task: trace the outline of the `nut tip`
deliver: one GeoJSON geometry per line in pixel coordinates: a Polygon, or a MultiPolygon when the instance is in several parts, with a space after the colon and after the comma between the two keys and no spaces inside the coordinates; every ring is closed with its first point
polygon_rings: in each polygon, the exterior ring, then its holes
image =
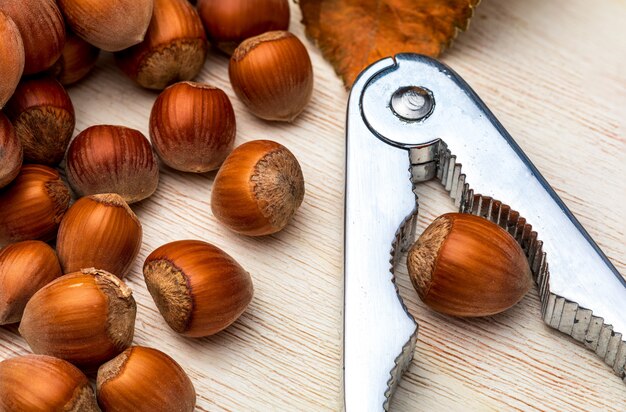
{"type": "Polygon", "coordinates": [[[101,387],[109,381],[117,377],[129,358],[133,348],[126,349],[126,350],[116,357],[107,362],[100,366],[98,370],[96,382],[96,387],[98,392],[100,391],[101,387]]]}
{"type": "Polygon", "coordinates": [[[97,194],[86,196],[90,199],[98,203],[105,205],[114,207],[118,207],[124,209],[129,216],[141,227],[141,224],[138,218],[128,204],[119,194],[115,193],[106,193],[102,194],[97,194]]]}
{"type": "Polygon", "coordinates": [[[293,37],[293,34],[287,31],[271,31],[250,38],[243,41],[235,50],[232,55],[231,59],[235,61],[239,61],[243,59],[248,53],[261,44],[265,42],[271,41],[278,40],[289,37],[293,37]]]}

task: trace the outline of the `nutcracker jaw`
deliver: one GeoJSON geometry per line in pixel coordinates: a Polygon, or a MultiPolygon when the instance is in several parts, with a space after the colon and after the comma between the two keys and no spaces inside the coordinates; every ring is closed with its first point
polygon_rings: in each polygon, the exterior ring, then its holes
{"type": "Polygon", "coordinates": [[[418,207],[416,191],[420,182],[435,178],[440,180],[461,212],[480,215],[501,225],[519,241],[526,253],[539,289],[544,320],[551,326],[573,337],[595,351],[623,378],[626,359],[626,343],[618,331],[626,332],[626,283],[617,271],[518,146],[477,96],[461,78],[443,64],[423,56],[406,54],[381,60],[365,70],[354,84],[348,106],[347,123],[345,239],[344,384],[345,405],[348,412],[385,410],[399,379],[412,357],[417,335],[417,325],[397,293],[393,272],[402,248],[413,239],[418,207]]]}

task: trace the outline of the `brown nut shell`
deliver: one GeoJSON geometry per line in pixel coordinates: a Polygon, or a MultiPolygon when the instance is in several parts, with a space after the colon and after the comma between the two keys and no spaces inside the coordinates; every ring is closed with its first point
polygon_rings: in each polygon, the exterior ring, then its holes
{"type": "Polygon", "coordinates": [[[280,144],[269,140],[257,140],[245,143],[235,149],[224,162],[215,179],[212,190],[211,203],[212,212],[219,221],[230,229],[238,233],[253,236],[267,235],[280,231],[286,226],[302,203],[305,191],[302,171],[296,158],[287,148],[280,144]]]}
{"type": "Polygon", "coordinates": [[[24,70],[25,58],[24,47],[21,35],[17,26],[7,14],[3,13],[0,5],[0,39],[3,39],[0,43],[0,60],[2,63],[0,66],[0,109],[2,109],[13,93],[18,84],[24,70]]]}
{"type": "Polygon", "coordinates": [[[149,25],[153,10],[153,0],[57,0],[70,29],[91,44],[103,50],[112,52],[125,49],[141,42],[144,37],[149,25]]]}
{"type": "Polygon", "coordinates": [[[56,246],[60,262],[64,273],[74,272],[85,268],[94,267],[108,271],[122,278],[128,273],[140,249],[142,240],[142,227],[137,217],[120,196],[116,194],[99,194],[81,198],[70,207],[63,219],[59,228],[56,246]]]}
{"type": "Polygon", "coordinates": [[[49,241],[54,239],[60,222],[69,205],[70,199],[69,189],[61,179],[57,171],[49,167],[41,165],[24,165],[21,169],[20,174],[5,188],[0,193],[0,245],[26,240],[36,240],[49,241]]]}
{"type": "Polygon", "coordinates": [[[222,90],[208,85],[190,82],[181,82],[169,87],[158,96],[152,109],[150,119],[150,137],[155,150],[162,161],[168,166],[181,171],[203,173],[217,169],[232,150],[236,134],[235,113],[228,97],[222,90]]]}
{"type": "Polygon", "coordinates": [[[120,279],[108,272],[91,268],[82,271],[65,275],[40,289],[27,303],[19,329],[20,333],[35,353],[58,357],[72,363],[82,369],[92,370],[116,356],[128,347],[133,339],[136,310],[136,304],[131,291],[120,279]]]}
{"type": "MultiPolygon", "coordinates": [[[[22,35],[22,39],[25,55],[24,74],[27,75],[41,72],[51,67],[59,58],[65,42],[65,26],[63,18],[55,0],[1,0],[0,5],[0,11],[11,17],[22,35]]],[[[3,37],[2,43],[6,42],[3,37]]],[[[6,64],[2,60],[2,65],[6,64]]]]}
{"type": "Polygon", "coordinates": [[[532,285],[532,276],[526,256],[520,246],[510,234],[499,226],[483,218],[468,214],[450,213],[439,217],[428,227],[408,252],[407,264],[411,280],[422,301],[435,311],[455,316],[466,316],[471,317],[492,315],[506,310],[522,299],[532,285]]]}
{"type": "Polygon", "coordinates": [[[0,188],[7,186],[19,173],[23,160],[23,152],[21,143],[9,119],[0,112],[0,188]]]}
{"type": "Polygon", "coordinates": [[[62,161],[75,127],[75,114],[73,105],[69,96],[62,85],[55,79],[50,77],[23,79],[19,84],[14,94],[7,104],[6,113],[13,124],[23,147],[25,161],[53,166],[62,161]]]}
{"type": "Polygon", "coordinates": [[[227,54],[232,54],[236,47],[244,40],[270,31],[287,30],[289,26],[290,14],[288,0],[257,0],[253,2],[246,0],[199,0],[197,8],[211,43],[227,54]]]}
{"type": "Polygon", "coordinates": [[[46,243],[39,241],[24,241],[8,245],[0,251],[0,325],[20,322],[26,302],[41,288],[62,275],[61,268],[55,251],[46,243]]]}
{"type": "Polygon", "coordinates": [[[253,297],[253,286],[251,277],[234,259],[220,249],[208,243],[194,240],[183,240],[166,244],[158,248],[149,255],[144,264],[144,276],[148,289],[161,313],[170,327],[184,336],[197,337],[212,335],[224,329],[234,322],[245,310],[253,297]]]}
{"type": "Polygon", "coordinates": [[[95,395],[87,377],[77,368],[64,360],[44,355],[24,355],[2,361],[0,367],[0,410],[16,412],[37,412],[52,411],[75,412],[100,412],[95,395]]]}
{"type": "Polygon", "coordinates": [[[194,7],[186,0],[154,0],[154,11],[149,28],[143,41],[136,45],[120,52],[116,53],[116,63],[129,77],[145,88],[161,90],[169,85],[178,81],[193,79],[200,71],[204,64],[208,49],[206,37],[201,21],[194,7]]]}
{"type": "Polygon", "coordinates": [[[103,411],[107,412],[118,411],[149,412],[193,412],[195,407],[196,395],[192,382],[179,364],[168,355],[158,350],[145,347],[135,346],[127,349],[115,358],[104,364],[98,369],[97,384],[98,401],[103,411]]]}
{"type": "Polygon", "coordinates": [[[66,42],[60,57],[50,70],[50,72],[62,85],[67,86],[75,83],[81,80],[91,72],[95,65],[100,53],[100,49],[92,45],[69,30],[66,32],[66,42]]]}
{"type": "Polygon", "coordinates": [[[300,40],[291,33],[283,31],[272,31],[246,40],[239,45],[231,57],[229,65],[229,76],[233,89],[237,95],[253,114],[262,119],[291,122],[302,112],[311,98],[313,87],[313,71],[311,61],[307,50],[300,40]]]}
{"type": "Polygon", "coordinates": [[[74,191],[80,196],[103,193],[117,193],[128,203],[138,202],[152,195],[158,186],[159,174],[158,163],[148,139],[139,131],[121,126],[99,125],[90,127],[81,132],[71,143],[67,153],[66,164],[67,178],[74,191]]]}

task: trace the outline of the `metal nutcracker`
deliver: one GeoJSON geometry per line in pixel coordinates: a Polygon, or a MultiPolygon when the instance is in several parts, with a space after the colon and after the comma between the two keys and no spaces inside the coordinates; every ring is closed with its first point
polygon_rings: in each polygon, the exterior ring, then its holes
{"type": "Polygon", "coordinates": [[[412,359],[419,326],[408,312],[397,292],[394,273],[400,252],[413,238],[418,211],[417,184],[432,179],[440,180],[461,212],[478,215],[497,223],[512,234],[526,253],[539,292],[544,322],[570,336],[598,354],[625,382],[626,342],[622,334],[626,332],[626,282],[521,149],[475,93],[454,71],[437,61],[420,55],[401,54],[391,58],[383,59],[364,70],[353,86],[348,104],[345,218],[345,262],[344,365],[345,407],[348,412],[387,410],[390,398],[402,374],[412,359]]]}

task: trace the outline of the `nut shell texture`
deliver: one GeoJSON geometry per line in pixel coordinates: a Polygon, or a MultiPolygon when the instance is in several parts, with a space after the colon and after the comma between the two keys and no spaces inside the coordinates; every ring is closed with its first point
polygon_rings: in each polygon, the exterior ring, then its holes
{"type": "Polygon", "coordinates": [[[134,203],[149,197],[157,189],[159,177],[158,164],[148,140],[143,134],[136,130],[120,126],[99,125],[90,127],[81,132],[71,143],[67,153],[66,166],[68,181],[76,193],[80,196],[103,193],[117,193],[128,203],[134,203]]]}
{"type": "Polygon", "coordinates": [[[68,24],[75,33],[93,45],[103,50],[113,52],[128,48],[142,41],[149,25],[153,10],[153,0],[58,0],[59,5],[65,17],[68,24]]]}
{"type": "Polygon", "coordinates": [[[19,329],[20,333],[29,344],[34,353],[54,356],[68,361],[82,369],[92,370],[119,354],[131,344],[133,338],[136,309],[136,304],[128,287],[115,276],[107,272],[91,268],[83,271],[62,276],[38,291],[27,304],[19,329]]]}
{"type": "Polygon", "coordinates": [[[171,84],[181,80],[189,80],[195,77],[203,67],[208,49],[208,45],[201,21],[194,7],[186,0],[155,0],[153,16],[144,40],[140,43],[116,54],[116,61],[119,67],[132,79],[143,87],[160,90],[171,84]]]}
{"type": "Polygon", "coordinates": [[[62,161],[75,127],[75,113],[71,99],[61,84],[55,79],[51,77],[42,77],[22,80],[18,86],[14,94],[7,104],[6,109],[7,115],[12,122],[23,147],[25,161],[54,166],[62,161]]]}
{"type": "Polygon", "coordinates": [[[15,412],[47,412],[52,411],[75,412],[95,412],[99,411],[94,393],[86,376],[78,369],[66,361],[45,355],[27,355],[5,360],[0,363],[0,410],[15,412]]]}
{"type": "Polygon", "coordinates": [[[235,232],[252,236],[268,235],[280,231],[286,226],[302,203],[305,191],[302,171],[296,158],[287,148],[275,142],[266,140],[256,140],[244,144],[236,148],[225,161],[216,176],[212,190],[211,205],[213,213],[219,221],[235,232]]]}
{"type": "Polygon", "coordinates": [[[0,324],[20,322],[25,305],[35,292],[44,286],[62,275],[61,268],[56,254],[52,248],[42,241],[24,241],[8,245],[0,251],[0,324]]]}
{"type": "Polygon", "coordinates": [[[211,43],[215,45],[221,50],[228,54],[232,54],[236,47],[245,39],[259,35],[269,31],[287,30],[289,26],[290,14],[288,0],[257,0],[253,2],[248,0],[199,0],[197,8],[211,43]]]}
{"type": "Polygon", "coordinates": [[[6,14],[2,12],[0,7],[0,39],[3,39],[0,43],[0,60],[2,63],[0,66],[0,109],[2,109],[13,93],[18,84],[24,69],[25,58],[23,41],[18,28],[11,18],[6,14]]]}
{"type": "Polygon", "coordinates": [[[0,188],[2,188],[9,184],[19,173],[23,159],[23,152],[21,143],[9,119],[0,112],[0,188]]]}
{"type": "Polygon", "coordinates": [[[63,86],[67,86],[75,83],[87,76],[91,71],[95,65],[101,50],[90,44],[69,30],[66,36],[66,42],[61,56],[51,69],[51,72],[63,86]]]}
{"type": "Polygon", "coordinates": [[[229,65],[229,77],[234,90],[237,95],[253,114],[265,120],[292,121],[301,113],[311,98],[313,87],[313,71],[309,55],[305,47],[299,39],[289,32],[281,31],[273,31],[247,39],[237,47],[231,58],[229,65]]]}
{"type": "MultiPolygon", "coordinates": [[[[41,72],[49,68],[58,60],[65,43],[65,24],[55,0],[1,0],[0,5],[0,10],[12,18],[21,33],[25,54],[24,74],[27,75],[41,72]]],[[[6,41],[3,36],[2,43],[6,41]]],[[[6,63],[2,61],[2,67],[6,63]]]]}
{"type": "Polygon", "coordinates": [[[153,106],[150,118],[150,136],[155,150],[162,161],[168,166],[181,171],[201,173],[217,169],[232,150],[236,134],[236,124],[234,110],[227,95],[221,90],[204,84],[189,82],[181,82],[169,87],[159,95],[153,106]]]}
{"type": "Polygon", "coordinates": [[[161,313],[170,327],[180,334],[191,337],[201,337],[215,334],[232,324],[245,310],[253,295],[253,287],[250,275],[231,257],[219,248],[205,242],[192,240],[181,240],[163,245],[150,254],[144,264],[144,276],[148,289],[161,313]]]}
{"type": "Polygon", "coordinates": [[[98,371],[97,382],[98,401],[104,412],[118,411],[151,412],[193,412],[196,401],[195,390],[191,381],[181,366],[165,353],[151,348],[135,346],[128,349],[118,356],[100,367],[98,371]]]}
{"type": "Polygon", "coordinates": [[[142,235],[142,228],[138,219],[121,197],[115,194],[101,194],[84,197],[73,204],[64,217],[60,226],[56,245],[59,258],[64,274],[87,268],[94,267],[108,271],[122,278],[128,273],[141,247],[142,235]]]}
{"type": "Polygon", "coordinates": [[[55,239],[57,229],[62,218],[69,205],[70,197],[69,190],[60,178],[59,173],[55,170],[49,167],[41,165],[25,165],[13,182],[0,192],[0,241],[0,245],[32,239],[48,241],[55,239]]]}
{"type": "Polygon", "coordinates": [[[407,261],[410,278],[421,300],[431,308],[439,312],[455,316],[488,316],[504,311],[522,299],[532,285],[532,277],[527,259],[522,249],[512,236],[499,226],[483,218],[467,214],[451,213],[439,217],[428,227],[409,251],[407,261]]]}

